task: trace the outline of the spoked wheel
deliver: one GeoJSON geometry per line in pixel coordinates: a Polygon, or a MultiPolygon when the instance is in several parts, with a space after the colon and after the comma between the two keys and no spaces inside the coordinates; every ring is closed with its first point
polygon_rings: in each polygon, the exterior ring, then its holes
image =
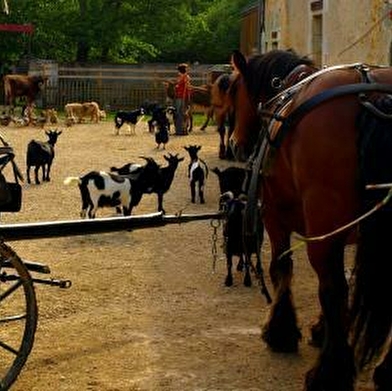
{"type": "Polygon", "coordinates": [[[15,381],[22,369],[31,351],[34,342],[34,338],[37,325],[37,309],[36,298],[33,283],[31,276],[23,262],[13,250],[9,246],[0,241],[0,391],[7,390],[15,381]]]}

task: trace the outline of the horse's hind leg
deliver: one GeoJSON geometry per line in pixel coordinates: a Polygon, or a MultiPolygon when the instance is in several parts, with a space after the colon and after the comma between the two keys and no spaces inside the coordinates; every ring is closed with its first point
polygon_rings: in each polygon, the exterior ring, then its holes
{"type": "Polygon", "coordinates": [[[212,120],[213,114],[213,108],[211,107],[209,108],[208,109],[206,115],[206,119],[204,123],[200,129],[204,131],[206,128],[210,120],[211,118],[212,120]]]}
{"type": "Polygon", "coordinates": [[[322,350],[315,366],[306,375],[306,391],[353,391],[355,374],[353,353],[348,343],[348,288],[344,272],[344,246],[345,238],[335,238],[330,241],[326,240],[322,243],[308,245],[308,255],[311,263],[318,276],[319,284],[319,298],[323,313],[325,325],[325,336],[322,350]]]}
{"type": "Polygon", "coordinates": [[[377,366],[374,372],[373,379],[375,386],[375,391],[388,391],[392,389],[392,343],[389,347],[389,350],[381,364],[377,366]]]}
{"type": "Polygon", "coordinates": [[[282,352],[296,352],[298,349],[298,342],[301,338],[301,334],[297,324],[297,319],[292,297],[291,289],[291,285],[293,269],[293,262],[289,254],[282,256],[280,255],[290,247],[290,234],[276,231],[270,229],[269,233],[272,249],[272,258],[270,266],[270,275],[274,288],[274,301],[270,313],[269,319],[263,329],[262,337],[272,350],[282,352]]]}

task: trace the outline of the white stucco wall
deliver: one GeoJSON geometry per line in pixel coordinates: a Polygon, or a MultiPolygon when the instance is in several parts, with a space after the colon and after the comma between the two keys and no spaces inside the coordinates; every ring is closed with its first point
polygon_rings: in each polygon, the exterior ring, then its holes
{"type": "Polygon", "coordinates": [[[392,10],[392,1],[378,0],[323,0],[323,11],[312,13],[310,5],[313,0],[265,0],[265,21],[266,31],[265,36],[266,44],[264,45],[268,50],[272,49],[271,31],[279,31],[278,47],[283,49],[292,48],[303,54],[312,56],[312,20],[314,14],[322,14],[323,25],[322,32],[322,50],[321,57],[322,65],[330,65],[355,62],[365,62],[371,64],[390,64],[390,48],[392,40],[392,22],[387,11],[392,10]]]}

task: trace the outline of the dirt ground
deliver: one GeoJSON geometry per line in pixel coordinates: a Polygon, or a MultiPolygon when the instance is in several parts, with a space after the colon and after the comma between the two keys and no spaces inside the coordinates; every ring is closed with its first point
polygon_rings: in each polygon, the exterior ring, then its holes
{"type": "MultiPolygon", "coordinates": [[[[221,247],[221,232],[219,227],[215,271],[213,267],[213,228],[208,220],[148,229],[102,234],[9,242],[21,258],[47,263],[52,271],[52,277],[72,280],[72,288],[67,290],[36,284],[39,312],[39,322],[33,349],[23,370],[12,389],[16,391],[296,391],[302,390],[304,374],[317,357],[317,350],[308,344],[310,326],[318,314],[317,291],[315,276],[300,248],[295,253],[294,292],[303,338],[298,354],[277,354],[269,351],[260,338],[260,329],[268,312],[268,306],[256,282],[250,289],[243,286],[241,273],[236,272],[234,287],[224,287],[225,263],[221,247]]],[[[140,156],[151,156],[163,164],[164,151],[156,149],[153,135],[149,133],[144,123],[139,124],[134,135],[126,134],[126,126],[118,137],[114,135],[112,122],[108,121],[98,124],[86,124],[65,128],[58,141],[51,182],[39,185],[23,183],[23,207],[20,213],[2,213],[1,223],[49,221],[78,219],[81,204],[78,188],[63,185],[65,177],[83,174],[91,170],[108,170],[110,166],[141,161],[140,156]]],[[[164,200],[167,214],[216,212],[219,195],[217,177],[211,171],[206,186],[206,205],[191,204],[186,171],[188,157],[183,145],[202,144],[200,155],[211,168],[215,166],[223,168],[233,164],[218,159],[218,135],[212,125],[204,132],[196,129],[188,136],[171,136],[165,151],[185,156],[187,160],[180,164],[172,186],[164,200]]],[[[0,130],[15,149],[17,162],[24,173],[26,145],[31,138],[46,140],[43,129],[9,126],[0,130]]],[[[156,195],[146,195],[133,214],[156,212],[156,195]]],[[[268,264],[269,248],[266,242],[263,248],[264,266],[268,264]]],[[[114,216],[113,210],[101,209],[97,217],[114,216]]]]}

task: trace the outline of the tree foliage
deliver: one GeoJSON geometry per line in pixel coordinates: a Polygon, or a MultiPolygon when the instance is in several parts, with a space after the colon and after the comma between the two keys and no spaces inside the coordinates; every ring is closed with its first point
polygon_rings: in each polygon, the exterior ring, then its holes
{"type": "Polygon", "coordinates": [[[0,63],[12,63],[28,58],[50,59],[60,62],[97,63],[102,62],[125,63],[194,61],[212,63],[227,62],[230,50],[239,47],[241,10],[250,0],[58,0],[54,1],[40,0],[9,0],[10,14],[0,14],[0,23],[31,24],[35,27],[33,35],[1,31],[0,52],[0,63]]]}

